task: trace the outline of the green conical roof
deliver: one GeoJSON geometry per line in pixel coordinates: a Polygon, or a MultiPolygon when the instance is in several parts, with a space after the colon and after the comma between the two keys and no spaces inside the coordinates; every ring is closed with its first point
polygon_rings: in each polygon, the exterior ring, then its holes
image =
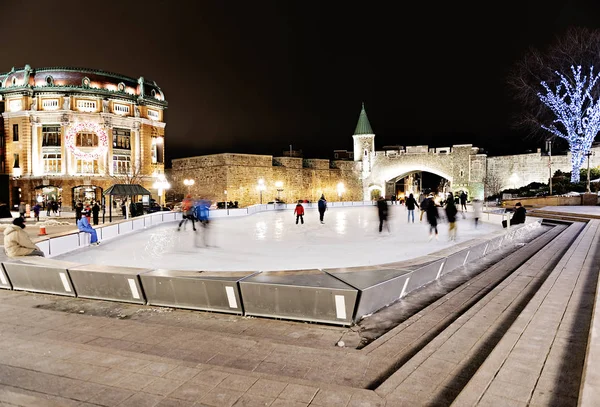
{"type": "Polygon", "coordinates": [[[374,134],[365,110],[364,103],[363,103],[359,118],[354,134],[355,135],[374,134]]]}

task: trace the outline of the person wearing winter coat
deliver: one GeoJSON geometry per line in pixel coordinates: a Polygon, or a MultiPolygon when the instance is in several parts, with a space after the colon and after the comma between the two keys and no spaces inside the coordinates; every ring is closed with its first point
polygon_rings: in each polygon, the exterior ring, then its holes
{"type": "Polygon", "coordinates": [[[98,225],[99,221],[99,215],[100,207],[97,202],[95,202],[92,208],[92,213],[93,223],[94,225],[98,225]]]}
{"type": "Polygon", "coordinates": [[[473,207],[474,217],[475,227],[479,226],[478,225],[479,219],[481,216],[483,205],[482,201],[478,199],[474,199],[476,200],[473,200],[473,207]]]}
{"type": "Polygon", "coordinates": [[[96,231],[90,224],[87,216],[82,216],[77,222],[77,226],[79,230],[79,231],[83,232],[88,233],[91,235],[91,241],[90,241],[92,245],[99,245],[100,243],[98,240],[96,231]]]}
{"type": "Polygon", "coordinates": [[[381,196],[380,196],[377,202],[377,206],[379,219],[379,232],[381,233],[383,228],[384,222],[388,231],[389,232],[391,231],[387,222],[388,214],[388,206],[386,200],[381,196]]]}
{"type": "Polygon", "coordinates": [[[415,207],[419,205],[418,204],[414,197],[412,193],[411,193],[405,203],[406,208],[408,213],[408,222],[410,222],[412,216],[412,223],[414,223],[414,213],[415,207]]]}
{"type": "Polygon", "coordinates": [[[39,222],[39,216],[41,208],[40,204],[39,203],[35,203],[37,204],[33,207],[34,217],[36,220],[37,221],[39,222]]]}
{"type": "MultiPolygon", "coordinates": [[[[526,211],[525,209],[519,201],[515,205],[514,209],[514,213],[511,219],[510,218],[510,223],[511,227],[513,225],[525,223],[526,215],[526,211]]],[[[502,223],[503,227],[506,228],[507,226],[507,222],[505,219],[502,223]]]]}
{"type": "Polygon", "coordinates": [[[14,219],[12,225],[7,226],[4,232],[4,247],[6,255],[11,258],[23,256],[38,256],[45,257],[44,253],[35,245],[27,234],[23,229],[25,228],[25,218],[19,217],[14,219]]]}
{"type": "Polygon", "coordinates": [[[428,222],[430,226],[429,235],[429,240],[433,239],[433,232],[435,232],[435,236],[436,240],[438,239],[437,220],[439,217],[437,206],[433,200],[433,195],[429,195],[429,196],[425,202],[424,200],[424,204],[426,204],[426,217],[428,222]]]}
{"type": "Polygon", "coordinates": [[[20,202],[18,209],[19,213],[20,216],[24,218],[26,214],[26,206],[24,202],[20,202]]]}
{"type": "Polygon", "coordinates": [[[294,215],[296,215],[296,225],[300,219],[302,225],[303,224],[304,224],[303,216],[304,214],[304,208],[300,201],[299,200],[294,210],[294,215]]]}
{"type": "Polygon", "coordinates": [[[449,223],[449,240],[456,240],[456,216],[458,211],[454,201],[452,193],[450,193],[448,198],[446,204],[445,210],[447,219],[449,223]]]}
{"type": "Polygon", "coordinates": [[[327,202],[324,196],[324,194],[322,194],[322,195],[318,202],[318,209],[320,217],[320,221],[323,225],[324,223],[324,214],[327,209],[327,202]]]}

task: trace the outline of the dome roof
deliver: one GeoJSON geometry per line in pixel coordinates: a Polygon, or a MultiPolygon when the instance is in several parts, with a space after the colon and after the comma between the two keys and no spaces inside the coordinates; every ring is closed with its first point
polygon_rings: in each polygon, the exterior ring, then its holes
{"type": "Polygon", "coordinates": [[[35,92],[43,92],[47,91],[56,92],[73,91],[112,96],[117,96],[135,99],[166,106],[166,101],[163,93],[156,82],[141,77],[137,79],[110,72],[94,69],[67,67],[31,68],[28,64],[18,69],[13,68],[10,72],[0,74],[0,94],[6,94],[14,92],[22,92],[29,89],[35,92]]]}

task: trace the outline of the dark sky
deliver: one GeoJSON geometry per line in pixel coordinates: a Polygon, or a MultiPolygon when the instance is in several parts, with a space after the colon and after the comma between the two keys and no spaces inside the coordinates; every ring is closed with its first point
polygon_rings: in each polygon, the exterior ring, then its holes
{"type": "Polygon", "coordinates": [[[352,134],[359,114],[361,102],[365,102],[378,147],[391,144],[444,146],[468,142],[487,149],[490,154],[516,152],[542,145],[533,139],[523,139],[524,132],[511,129],[511,117],[520,107],[511,101],[506,84],[507,69],[530,47],[543,47],[570,26],[599,27],[600,2],[583,5],[514,1],[465,4],[450,1],[441,7],[433,2],[404,6],[415,2],[370,2],[312,1],[184,1],[164,0],[83,2],[78,0],[58,1],[28,0],[26,4],[12,0],[3,5],[2,43],[0,71],[8,71],[11,67],[76,66],[103,69],[134,77],[143,76],[157,81],[168,101],[166,149],[168,158],[224,152],[242,152],[280,155],[291,144],[309,157],[331,158],[333,149],[352,149],[352,134]]]}

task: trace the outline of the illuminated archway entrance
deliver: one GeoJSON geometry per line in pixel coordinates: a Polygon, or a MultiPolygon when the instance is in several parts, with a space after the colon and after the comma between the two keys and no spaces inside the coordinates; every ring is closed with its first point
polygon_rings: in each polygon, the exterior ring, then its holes
{"type": "Polygon", "coordinates": [[[72,207],[75,208],[75,206],[80,200],[84,205],[90,204],[94,201],[101,202],[102,196],[103,188],[98,186],[92,185],[80,185],[72,188],[72,196],[73,198],[72,207]]]}

